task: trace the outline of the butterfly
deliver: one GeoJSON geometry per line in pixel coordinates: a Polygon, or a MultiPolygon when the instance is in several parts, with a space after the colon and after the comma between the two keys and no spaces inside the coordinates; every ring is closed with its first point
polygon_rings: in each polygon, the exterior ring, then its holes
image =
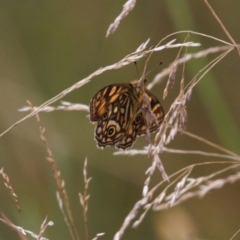
{"type": "Polygon", "coordinates": [[[147,130],[152,132],[158,129],[164,118],[164,112],[161,104],[157,98],[144,86],[139,90],[138,81],[133,81],[129,83],[113,84],[105,87],[98,91],[92,99],[89,106],[90,112],[90,121],[93,123],[97,123],[95,130],[95,137],[98,147],[103,148],[107,146],[114,146],[118,149],[125,149],[132,146],[138,136],[145,134],[147,130]],[[143,111],[144,95],[147,99],[149,107],[154,119],[150,121],[146,121],[143,111]]]}

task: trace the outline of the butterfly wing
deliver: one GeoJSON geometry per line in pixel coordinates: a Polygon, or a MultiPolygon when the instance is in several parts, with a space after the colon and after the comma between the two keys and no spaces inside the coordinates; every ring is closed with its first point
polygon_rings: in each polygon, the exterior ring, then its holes
{"type": "Polygon", "coordinates": [[[158,128],[163,120],[164,114],[161,104],[158,100],[149,90],[145,89],[150,107],[155,117],[156,121],[148,121],[148,127],[146,124],[145,118],[142,107],[143,101],[143,97],[142,93],[137,93],[136,87],[137,85],[137,81],[126,84],[115,84],[105,87],[95,94],[90,103],[90,119],[93,123],[97,122],[95,130],[95,139],[99,147],[103,148],[110,145],[116,145],[117,148],[123,149],[132,146],[138,135],[146,134],[147,127],[152,132],[158,128]]]}
{"type": "MultiPolygon", "coordinates": [[[[156,121],[150,121],[150,123],[148,127],[150,132],[152,132],[158,129],[164,118],[164,111],[161,104],[157,98],[147,89],[145,89],[145,93],[147,94],[149,103],[150,103],[150,107],[152,111],[152,112],[155,116],[156,117],[156,121]]],[[[146,134],[146,128],[147,130],[146,121],[143,120],[141,123],[141,125],[138,132],[138,135],[146,134]]]]}
{"type": "Polygon", "coordinates": [[[143,121],[142,112],[141,108],[139,108],[136,112],[135,116],[133,119],[133,121],[131,121],[127,129],[124,134],[124,136],[120,139],[119,143],[116,144],[116,148],[119,149],[125,149],[132,146],[132,145],[135,141],[137,137],[137,135],[141,126],[143,121]]]}
{"type": "MultiPolygon", "coordinates": [[[[140,106],[136,112],[134,119],[129,126],[126,131],[124,135],[119,142],[119,143],[116,144],[116,148],[121,149],[125,149],[132,146],[132,145],[135,141],[138,135],[146,134],[147,126],[146,127],[146,122],[144,118],[142,107],[142,105],[140,105],[140,106]]],[[[164,112],[160,102],[159,101],[149,90],[145,89],[145,92],[147,95],[151,110],[154,115],[154,119],[150,119],[148,128],[151,133],[157,129],[158,129],[164,118],[164,112]]]]}
{"type": "MultiPolygon", "coordinates": [[[[108,145],[115,145],[124,136],[125,130],[127,124],[126,115],[126,108],[118,101],[115,102],[107,106],[107,108],[105,112],[99,119],[97,123],[97,125],[95,129],[95,139],[99,147],[105,147],[108,145]]],[[[128,99],[128,96],[125,92],[125,94],[120,97],[122,98],[128,99]]]]}
{"type": "Polygon", "coordinates": [[[133,98],[136,94],[136,88],[131,84],[115,84],[106,87],[102,89],[95,95],[91,101],[90,106],[90,120],[93,122],[98,122],[95,131],[95,139],[98,146],[102,148],[110,145],[114,145],[120,141],[126,134],[126,131],[131,123],[129,120],[133,119],[133,117],[135,110],[135,105],[136,99],[133,98]]]}
{"type": "Polygon", "coordinates": [[[98,91],[92,99],[90,103],[89,110],[90,108],[90,121],[93,122],[97,122],[106,111],[109,105],[117,101],[122,94],[129,92],[129,88],[128,85],[130,84],[114,84],[105,87],[98,91]]]}

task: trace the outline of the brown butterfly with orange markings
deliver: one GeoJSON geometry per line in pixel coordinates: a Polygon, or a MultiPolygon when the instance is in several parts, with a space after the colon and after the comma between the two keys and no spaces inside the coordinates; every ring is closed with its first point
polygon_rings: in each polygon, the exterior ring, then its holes
{"type": "Polygon", "coordinates": [[[90,103],[90,121],[93,123],[97,123],[95,130],[95,137],[98,147],[102,148],[115,145],[116,149],[125,149],[132,146],[138,135],[146,134],[147,129],[152,132],[158,129],[164,118],[164,112],[160,102],[145,86],[140,91],[137,87],[139,81],[134,81],[129,83],[113,84],[105,87],[96,93],[90,103]],[[151,121],[150,125],[146,127],[146,122],[142,111],[143,99],[143,94],[146,93],[149,101],[149,105],[153,114],[155,115],[155,121],[151,121]]]}

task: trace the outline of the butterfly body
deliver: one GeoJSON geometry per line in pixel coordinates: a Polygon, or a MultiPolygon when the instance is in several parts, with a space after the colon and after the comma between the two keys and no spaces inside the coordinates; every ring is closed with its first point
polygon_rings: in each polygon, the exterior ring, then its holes
{"type": "Polygon", "coordinates": [[[97,92],[90,102],[90,121],[97,124],[95,130],[95,139],[99,147],[103,148],[110,145],[114,145],[118,148],[125,149],[132,145],[138,135],[145,134],[147,128],[152,132],[158,128],[164,117],[164,113],[161,105],[157,98],[148,90],[144,86],[144,89],[138,89],[137,86],[138,81],[132,81],[134,82],[119,84],[115,84],[107,86],[97,92]],[[151,109],[157,120],[153,122],[147,127],[142,113],[143,96],[145,92],[147,94],[151,109]]]}

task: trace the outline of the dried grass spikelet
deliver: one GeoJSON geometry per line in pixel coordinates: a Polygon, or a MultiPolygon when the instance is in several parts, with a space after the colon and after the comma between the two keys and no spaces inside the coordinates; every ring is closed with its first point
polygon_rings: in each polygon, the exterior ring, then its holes
{"type": "MultiPolygon", "coordinates": [[[[87,225],[88,219],[87,215],[88,211],[88,203],[90,196],[90,194],[88,194],[89,182],[90,182],[92,178],[90,177],[89,179],[87,176],[87,157],[84,162],[83,172],[84,182],[84,190],[83,194],[79,193],[79,197],[80,205],[82,206],[83,212],[83,216],[85,231],[85,239],[87,239],[89,238],[88,223],[87,225]]],[[[96,239],[104,233],[100,233],[100,235],[97,234],[95,238],[93,239],[96,239]]]]}
{"type": "Polygon", "coordinates": [[[185,99],[184,104],[186,106],[190,100],[192,92],[192,87],[190,87],[187,91],[185,95],[185,99]]]}
{"type": "Polygon", "coordinates": [[[182,106],[181,104],[179,114],[179,119],[178,130],[182,131],[185,130],[186,130],[187,117],[187,113],[186,108],[183,104],[182,106]]]}
{"type": "MultiPolygon", "coordinates": [[[[72,103],[65,101],[61,101],[60,105],[58,106],[47,106],[43,107],[40,111],[42,112],[46,112],[59,111],[59,110],[64,111],[84,111],[89,112],[89,108],[88,105],[76,103],[72,103]]],[[[37,107],[25,106],[21,108],[17,111],[22,112],[36,110],[39,108],[37,107]]]]}
{"type": "Polygon", "coordinates": [[[107,31],[106,37],[107,37],[111,34],[115,32],[118,27],[120,23],[130,12],[131,11],[132,11],[136,3],[136,0],[129,0],[123,5],[123,9],[122,11],[119,15],[109,27],[107,31]]]}
{"type": "Polygon", "coordinates": [[[173,63],[173,67],[172,65],[171,69],[167,83],[166,87],[165,87],[163,95],[163,99],[165,99],[166,98],[168,93],[168,89],[172,88],[175,82],[177,69],[178,69],[178,65],[176,61],[173,63]]]}
{"type": "Polygon", "coordinates": [[[91,240],[96,240],[100,237],[104,235],[106,233],[97,233],[93,239],[91,240]]]}
{"type": "MultiPolygon", "coordinates": [[[[79,235],[77,231],[76,226],[70,206],[69,198],[65,187],[65,182],[61,177],[61,173],[58,169],[58,167],[48,143],[47,139],[45,135],[45,128],[42,126],[40,118],[38,114],[36,114],[36,119],[39,126],[40,136],[41,140],[42,140],[47,152],[47,156],[46,158],[51,165],[52,167],[54,177],[60,194],[59,195],[63,204],[60,205],[60,210],[62,211],[64,218],[65,221],[69,231],[72,237],[72,239],[79,239],[79,235]],[[65,213],[63,206],[64,206],[67,213],[67,215],[65,215],[65,213]]],[[[31,108],[33,113],[34,110],[33,107],[33,104],[29,101],[27,101],[28,104],[31,108]]]]}
{"type": "MultiPolygon", "coordinates": [[[[182,78],[180,85],[180,90],[179,94],[175,100],[171,105],[169,110],[165,116],[163,123],[162,123],[158,132],[155,137],[154,145],[159,147],[159,151],[160,153],[164,145],[170,143],[174,138],[179,131],[181,132],[185,130],[186,130],[187,118],[187,113],[186,106],[190,99],[192,92],[192,85],[189,85],[188,88],[184,89],[184,78],[182,78]]],[[[165,89],[165,94],[166,92],[168,87],[172,86],[173,82],[169,80],[169,81],[166,88],[165,89]]],[[[170,79],[173,80],[173,78],[170,79]]]]}
{"type": "MultiPolygon", "coordinates": [[[[61,99],[70,93],[82,87],[86,84],[93,80],[95,77],[107,71],[108,71],[121,68],[144,57],[148,54],[152,52],[157,52],[161,51],[165,49],[174,48],[178,48],[183,46],[188,47],[197,47],[201,44],[192,42],[181,43],[178,43],[174,44],[174,43],[176,39],[170,41],[166,44],[161,46],[158,44],[156,48],[150,49],[146,49],[149,39],[147,41],[142,44],[133,52],[129,54],[117,62],[113,64],[103,67],[100,68],[93,72],[88,76],[80,80],[62,91],[55,96],[43,103],[39,106],[33,109],[33,111],[14,123],[2,132],[0,133],[0,137],[1,137],[11,130],[13,128],[27,119],[35,115],[41,111],[48,106],[52,105],[52,104],[61,99]]],[[[147,86],[151,88],[152,84],[151,86],[147,86]]],[[[228,52],[230,52],[231,48],[228,52]]]]}
{"type": "Polygon", "coordinates": [[[0,171],[0,175],[1,175],[4,182],[4,184],[9,191],[10,194],[20,214],[21,209],[19,203],[17,195],[16,195],[10,182],[9,176],[5,173],[4,174],[3,167],[0,171]]]}
{"type": "Polygon", "coordinates": [[[51,221],[47,222],[47,217],[46,217],[41,225],[40,230],[38,237],[39,240],[43,239],[43,237],[42,236],[48,226],[52,226],[55,224],[51,221]]]}
{"type": "Polygon", "coordinates": [[[12,221],[2,212],[0,210],[0,221],[2,222],[10,228],[8,229],[10,229],[17,235],[20,240],[27,240],[26,234],[26,230],[21,227],[14,225],[12,221]]]}
{"type": "Polygon", "coordinates": [[[37,234],[29,230],[23,228],[23,227],[15,225],[8,217],[4,215],[4,213],[0,211],[0,221],[2,222],[10,228],[18,237],[18,239],[25,240],[30,239],[26,236],[29,235],[34,239],[41,240],[49,240],[48,238],[42,237],[42,235],[48,226],[53,226],[54,223],[52,221],[46,222],[46,218],[40,228],[41,233],[39,234],[37,234]]]}
{"type": "Polygon", "coordinates": [[[144,196],[146,196],[148,194],[149,190],[149,186],[151,178],[155,170],[158,169],[162,175],[163,180],[169,182],[169,178],[165,170],[161,160],[158,154],[158,151],[154,151],[157,149],[152,149],[152,152],[153,158],[151,166],[146,170],[145,174],[148,175],[144,183],[142,194],[144,196]]]}

